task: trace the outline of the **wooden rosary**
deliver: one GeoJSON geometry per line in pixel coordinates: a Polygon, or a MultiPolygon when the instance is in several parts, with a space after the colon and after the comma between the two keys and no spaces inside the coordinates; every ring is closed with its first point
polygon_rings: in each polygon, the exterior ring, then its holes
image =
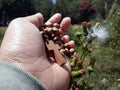
{"type": "Polygon", "coordinates": [[[69,44],[64,42],[61,38],[60,33],[60,25],[57,23],[53,23],[55,24],[45,24],[40,28],[40,32],[42,32],[42,36],[45,44],[46,50],[46,51],[48,54],[48,58],[52,57],[52,59],[53,57],[56,63],[57,63],[61,66],[65,64],[66,63],[65,56],[65,55],[69,57],[71,57],[73,55],[74,51],[74,49],[72,48],[70,48],[69,44]]]}

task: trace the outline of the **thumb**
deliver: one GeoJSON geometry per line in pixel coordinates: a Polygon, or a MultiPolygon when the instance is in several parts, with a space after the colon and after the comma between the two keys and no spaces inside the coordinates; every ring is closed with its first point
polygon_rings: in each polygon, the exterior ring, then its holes
{"type": "Polygon", "coordinates": [[[43,24],[44,19],[42,14],[40,13],[35,14],[30,16],[25,17],[24,20],[26,20],[32,23],[38,28],[43,24]]]}

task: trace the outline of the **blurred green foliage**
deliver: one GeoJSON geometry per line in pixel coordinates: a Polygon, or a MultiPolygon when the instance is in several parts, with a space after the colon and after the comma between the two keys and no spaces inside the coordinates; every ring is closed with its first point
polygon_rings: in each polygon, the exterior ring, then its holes
{"type": "Polygon", "coordinates": [[[0,45],[1,43],[6,30],[6,27],[0,27],[0,45]]]}
{"type": "MultiPolygon", "coordinates": [[[[43,14],[45,21],[49,18],[55,13],[61,13],[63,17],[70,16],[72,20],[72,24],[76,24],[80,23],[80,19],[81,21],[84,17],[84,20],[88,18],[88,19],[90,18],[91,20],[91,17],[86,17],[82,16],[83,13],[80,12],[80,5],[83,1],[87,1],[89,2],[91,6],[94,6],[94,8],[96,12],[96,14],[92,16],[93,17],[97,16],[98,17],[93,20],[95,20],[100,18],[101,19],[106,19],[109,13],[110,8],[111,10],[112,5],[114,2],[114,0],[103,0],[101,3],[101,0],[56,0],[56,3],[53,3],[52,0],[0,0],[0,25],[4,25],[8,24],[11,20],[17,17],[20,17],[30,15],[35,13],[40,12],[43,14]]],[[[92,7],[89,8],[90,9],[83,9],[88,11],[86,12],[89,14],[90,11],[92,7]]],[[[116,1],[119,6],[120,4],[120,0],[118,0],[116,1]]],[[[86,16],[90,16],[91,15],[86,15],[86,16]]],[[[85,11],[84,13],[86,13],[85,11]]]]}

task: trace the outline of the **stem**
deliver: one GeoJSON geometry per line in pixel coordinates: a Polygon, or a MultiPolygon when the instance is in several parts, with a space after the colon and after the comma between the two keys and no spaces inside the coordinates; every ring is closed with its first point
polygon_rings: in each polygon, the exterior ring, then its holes
{"type": "Polygon", "coordinates": [[[79,42],[81,46],[81,52],[82,52],[80,56],[80,60],[83,60],[84,59],[83,55],[84,57],[84,44],[82,40],[80,39],[84,39],[84,36],[82,36],[79,38],[79,42]]]}

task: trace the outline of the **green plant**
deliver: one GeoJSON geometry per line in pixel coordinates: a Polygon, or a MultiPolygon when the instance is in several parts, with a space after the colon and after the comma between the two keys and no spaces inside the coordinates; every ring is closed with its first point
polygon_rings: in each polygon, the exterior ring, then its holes
{"type": "Polygon", "coordinates": [[[94,71],[94,67],[96,59],[96,58],[92,56],[92,52],[93,50],[92,48],[93,44],[92,42],[97,39],[103,42],[104,44],[106,40],[107,37],[108,39],[108,33],[105,27],[100,25],[99,23],[96,23],[95,27],[94,25],[93,27],[91,22],[82,22],[82,25],[80,25],[80,31],[77,27],[76,30],[76,32],[74,34],[75,38],[73,38],[77,41],[77,45],[81,45],[79,47],[79,51],[81,52],[77,53],[77,50],[73,56],[72,55],[71,61],[71,65],[72,69],[71,74],[71,88],[69,89],[74,90],[77,88],[77,89],[88,90],[92,90],[92,89],[94,85],[91,83],[90,83],[87,81],[90,76],[90,74],[94,71]]]}
{"type": "Polygon", "coordinates": [[[6,30],[6,27],[0,27],[0,44],[1,44],[4,34],[6,30]]]}

